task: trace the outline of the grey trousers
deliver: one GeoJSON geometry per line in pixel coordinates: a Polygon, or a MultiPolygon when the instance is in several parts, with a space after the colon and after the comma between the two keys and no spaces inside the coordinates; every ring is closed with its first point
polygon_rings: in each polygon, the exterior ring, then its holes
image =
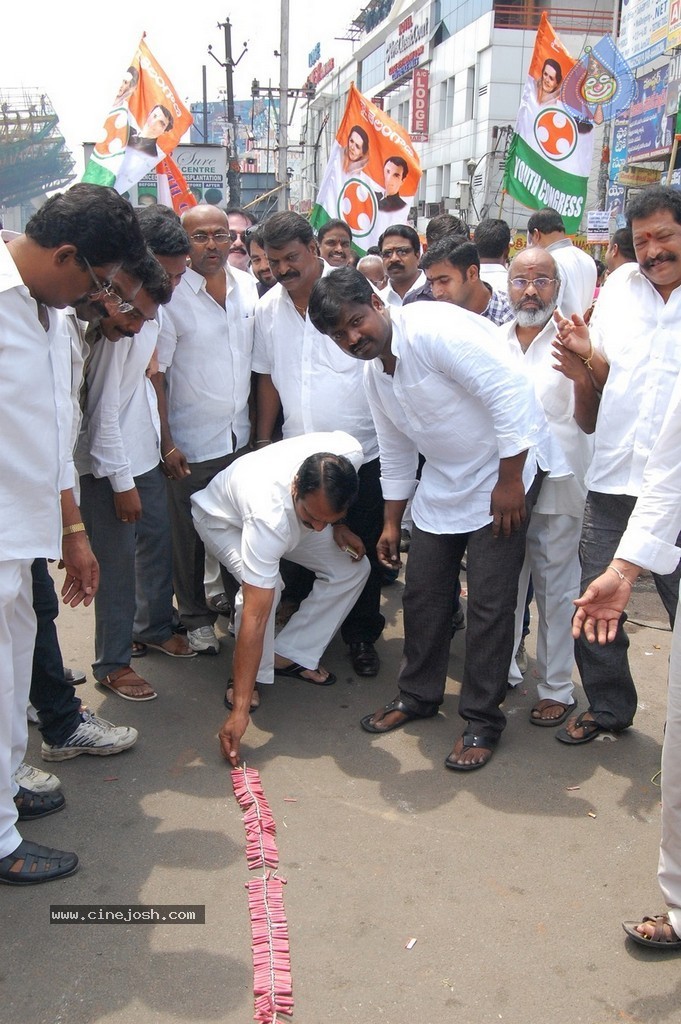
{"type": "Polygon", "coordinates": [[[509,537],[493,537],[491,524],[470,533],[441,535],[427,533],[414,526],[407,565],[403,602],[405,639],[398,684],[403,701],[416,711],[425,710],[424,705],[440,705],[444,696],[450,647],[454,586],[466,549],[468,593],[465,662],[458,714],[468,723],[468,732],[496,739],[504,729],[506,720],[500,706],[506,696],[509,665],[513,656],[515,610],[518,594],[518,580],[524,559],[527,524],[541,486],[542,473],[535,480],[526,497],[527,517],[521,528],[509,537]]]}
{"type": "Polygon", "coordinates": [[[185,627],[190,630],[215,623],[218,615],[207,608],[204,583],[205,565],[205,551],[203,542],[195,529],[191,509],[191,496],[206,487],[215,476],[248,450],[245,446],[236,452],[200,463],[188,463],[192,474],[181,480],[168,480],[168,495],[171,525],[173,557],[173,581],[180,617],[185,627]]]}
{"type": "MultiPolygon", "coordinates": [[[[637,708],[637,694],[628,661],[629,641],[623,627],[627,619],[625,612],[620,619],[614,641],[605,645],[589,644],[581,633],[575,644],[575,659],[593,718],[604,728],[619,732],[631,725],[637,708]]],[[[635,496],[590,491],[587,496],[579,552],[582,571],[580,593],[602,573],[613,558],[636,502],[635,496]]],[[[657,588],[673,627],[677,608],[681,567],[677,567],[674,573],[664,576],[652,574],[657,588]]]]}

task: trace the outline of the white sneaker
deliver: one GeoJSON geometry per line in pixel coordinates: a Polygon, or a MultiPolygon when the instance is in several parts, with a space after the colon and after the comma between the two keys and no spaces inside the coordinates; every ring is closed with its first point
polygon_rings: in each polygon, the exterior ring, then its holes
{"type": "Polygon", "coordinates": [[[220,649],[220,645],[213,626],[208,625],[195,628],[187,631],[187,639],[191,648],[199,654],[217,655],[220,649]]]}
{"type": "Polygon", "coordinates": [[[58,777],[53,774],[45,772],[26,763],[22,762],[17,770],[14,774],[14,778],[17,784],[33,793],[37,793],[44,794],[53,792],[61,788],[61,783],[58,777]]]}
{"type": "Polygon", "coordinates": [[[60,761],[70,759],[84,753],[102,756],[117,754],[133,746],[139,736],[137,730],[131,727],[118,727],[90,712],[81,712],[81,723],[72,735],[61,745],[53,745],[43,742],[40,750],[44,761],[60,761]]]}

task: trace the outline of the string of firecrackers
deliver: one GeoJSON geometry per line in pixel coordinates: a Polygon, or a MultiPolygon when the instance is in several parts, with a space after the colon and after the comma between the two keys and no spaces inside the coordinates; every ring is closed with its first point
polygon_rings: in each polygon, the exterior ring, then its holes
{"type": "Polygon", "coordinates": [[[239,805],[244,812],[243,820],[246,834],[246,857],[249,870],[262,870],[262,876],[250,880],[246,885],[251,923],[254,976],[254,1019],[261,1024],[276,1024],[278,1014],[292,1015],[293,1007],[289,936],[283,898],[283,887],[286,881],[275,874],[280,860],[275,838],[276,826],[271,810],[263,792],[259,771],[244,766],[231,771],[234,794],[239,805]]]}

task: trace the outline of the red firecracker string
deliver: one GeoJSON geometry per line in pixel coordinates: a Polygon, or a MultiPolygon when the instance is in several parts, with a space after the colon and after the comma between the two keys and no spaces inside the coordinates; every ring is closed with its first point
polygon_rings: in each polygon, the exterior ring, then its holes
{"type": "Polygon", "coordinates": [[[278,1014],[292,1015],[293,1007],[289,936],[283,900],[283,886],[285,882],[268,869],[278,867],[279,858],[275,839],[276,827],[272,813],[263,792],[259,771],[244,767],[232,770],[232,782],[235,796],[244,813],[243,819],[246,833],[246,856],[249,870],[262,869],[262,877],[254,878],[247,883],[250,916],[251,920],[255,1007],[254,1020],[262,1024],[276,1024],[278,1014]]]}

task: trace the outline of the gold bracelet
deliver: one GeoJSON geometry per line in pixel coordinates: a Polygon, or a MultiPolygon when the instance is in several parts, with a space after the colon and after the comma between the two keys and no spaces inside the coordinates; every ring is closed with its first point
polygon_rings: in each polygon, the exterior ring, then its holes
{"type": "Polygon", "coordinates": [[[590,339],[590,350],[589,354],[586,358],[580,357],[585,366],[593,373],[593,367],[591,361],[594,355],[594,348],[593,343],[590,339]]]}
{"type": "Polygon", "coordinates": [[[611,564],[606,567],[612,570],[619,577],[622,582],[626,582],[632,589],[634,584],[618,569],[613,565],[611,564]]]}
{"type": "Polygon", "coordinates": [[[164,455],[161,456],[162,461],[164,461],[172,454],[177,451],[177,447],[174,447],[164,455]]]}
{"type": "Polygon", "coordinates": [[[79,522],[68,526],[64,527],[62,533],[62,537],[64,537],[78,533],[85,532],[86,528],[83,522],[79,522]]]}

